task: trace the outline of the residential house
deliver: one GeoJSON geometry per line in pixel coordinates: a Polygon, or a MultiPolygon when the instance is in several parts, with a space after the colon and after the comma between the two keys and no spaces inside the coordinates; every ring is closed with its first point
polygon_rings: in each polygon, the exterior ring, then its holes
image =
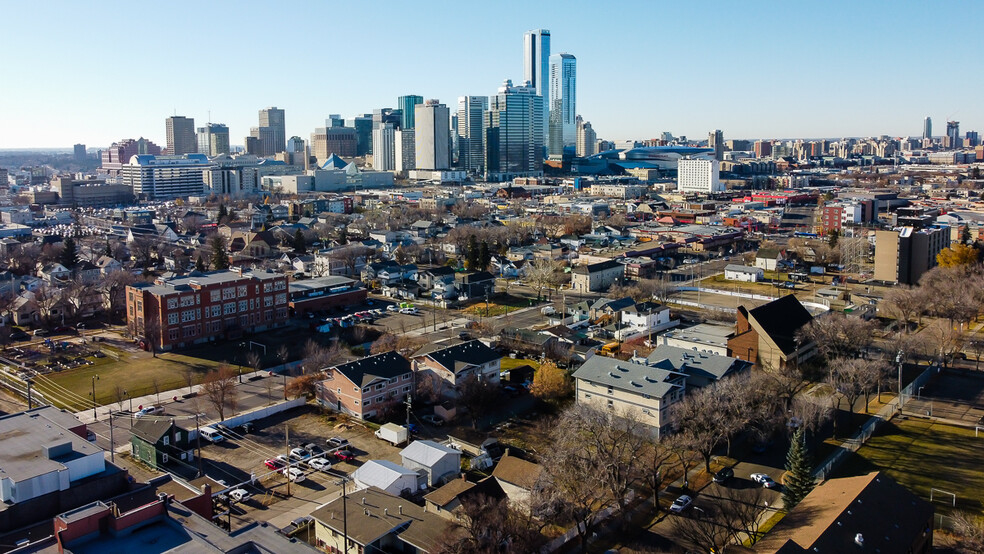
{"type": "Polygon", "coordinates": [[[709,353],[695,351],[673,346],[660,345],[653,350],[644,362],[648,365],[687,375],[686,384],[688,389],[704,387],[727,377],[748,373],[753,364],[750,362],[731,357],[709,353]]]}
{"type": "Polygon", "coordinates": [[[103,275],[107,275],[114,272],[123,270],[123,265],[113,257],[105,255],[98,257],[95,264],[103,275]]]}
{"type": "Polygon", "coordinates": [[[371,487],[375,487],[392,495],[400,495],[405,492],[414,493],[419,489],[418,481],[420,477],[416,471],[387,460],[368,460],[351,474],[357,491],[371,487]]]}
{"type": "Polygon", "coordinates": [[[339,497],[314,510],[310,515],[314,518],[315,542],[317,547],[327,552],[348,554],[358,552],[369,554],[388,552],[399,552],[403,554],[436,554],[441,539],[449,525],[448,521],[398,496],[387,493],[372,486],[346,498],[339,497]]]}
{"type": "Polygon", "coordinates": [[[476,483],[467,480],[463,472],[460,478],[450,480],[444,485],[424,496],[425,506],[426,511],[440,515],[446,519],[453,520],[457,517],[456,512],[460,506],[470,498],[479,497],[498,499],[506,498],[505,492],[494,477],[487,477],[476,483]]]}
{"type": "Polygon", "coordinates": [[[755,267],[768,271],[776,271],[780,262],[784,260],[783,252],[778,248],[764,247],[757,251],[755,259],[755,267]]]}
{"type": "Polygon", "coordinates": [[[571,286],[574,292],[598,292],[606,290],[624,275],[624,266],[613,259],[602,262],[576,266],[571,273],[571,286]]]}
{"type": "Polygon", "coordinates": [[[500,331],[500,337],[505,345],[524,352],[545,356],[549,352],[554,351],[560,341],[558,335],[532,329],[508,327],[500,331]]]}
{"type": "Polygon", "coordinates": [[[41,267],[37,272],[37,276],[50,284],[64,283],[72,278],[72,271],[61,264],[56,262],[51,262],[41,267]]]}
{"type": "Polygon", "coordinates": [[[816,353],[816,344],[812,341],[804,341],[798,332],[813,320],[812,316],[794,295],[788,295],[750,310],[741,305],[738,309],[735,336],[728,340],[729,355],[761,365],[765,368],[777,370],[787,367],[790,363],[799,364],[813,357],[816,353]]]}
{"type": "Polygon", "coordinates": [[[103,274],[100,268],[95,264],[87,260],[80,260],[77,264],[74,270],[75,275],[84,283],[93,284],[101,280],[103,274]]]}
{"type": "Polygon", "coordinates": [[[455,275],[456,289],[467,298],[476,298],[488,296],[492,296],[495,292],[495,277],[490,273],[486,271],[477,271],[479,272],[459,273],[455,275]]]}
{"type": "Polygon", "coordinates": [[[735,264],[728,264],[725,268],[724,275],[726,280],[745,282],[758,282],[764,279],[764,270],[758,267],[754,267],[735,264]]]}
{"type": "Polygon", "coordinates": [[[330,368],[325,371],[327,378],[316,385],[316,399],[320,405],[362,419],[380,416],[395,405],[400,404],[413,389],[413,372],[410,361],[394,351],[371,356],[330,368]]]}
{"type": "Polygon", "coordinates": [[[669,408],[684,399],[687,375],[673,370],[640,363],[602,356],[591,356],[574,373],[576,402],[600,409],[610,409],[620,413],[632,414],[652,429],[653,434],[658,436],[667,430],[670,424],[669,408]]]}
{"type": "Polygon", "coordinates": [[[527,461],[512,454],[507,450],[496,465],[491,476],[498,484],[511,503],[520,506],[527,506],[529,498],[538,486],[543,467],[535,463],[527,461]]]}
{"type": "Polygon", "coordinates": [[[416,440],[401,451],[401,466],[416,471],[425,477],[425,484],[429,487],[433,487],[443,483],[446,479],[456,477],[461,471],[461,451],[429,440],[416,440]]]}
{"type": "Polygon", "coordinates": [[[131,428],[131,452],[135,458],[155,468],[160,468],[174,461],[178,461],[190,463],[194,460],[194,447],[190,438],[190,432],[176,425],[172,419],[146,417],[135,420],[131,428]]]}
{"type": "Polygon", "coordinates": [[[453,283],[455,274],[454,270],[448,266],[437,266],[417,271],[417,281],[423,291],[432,291],[437,283],[445,283],[443,284],[453,283]]]}
{"type": "Polygon", "coordinates": [[[753,547],[754,552],[765,554],[803,554],[819,552],[889,552],[913,554],[928,554],[933,551],[934,509],[932,505],[893,480],[884,472],[872,472],[864,475],[826,480],[817,486],[753,547]]]}
{"type": "Polygon", "coordinates": [[[655,302],[639,302],[627,307],[621,311],[620,320],[616,333],[616,339],[624,341],[643,335],[648,335],[659,332],[679,324],[679,320],[672,320],[669,307],[655,302]]]}
{"type": "Polygon", "coordinates": [[[432,394],[436,398],[453,398],[457,396],[456,388],[464,380],[472,376],[495,385],[499,385],[501,354],[477,339],[448,347],[440,347],[436,345],[430,345],[412,355],[412,366],[417,379],[418,394],[423,392],[432,394]]]}
{"type": "Polygon", "coordinates": [[[433,222],[425,220],[419,220],[410,225],[410,231],[412,235],[417,238],[430,238],[437,234],[438,228],[433,222]]]}
{"type": "Polygon", "coordinates": [[[270,232],[245,232],[237,231],[232,233],[228,248],[230,254],[237,256],[251,258],[265,258],[278,254],[280,243],[270,232]]]}

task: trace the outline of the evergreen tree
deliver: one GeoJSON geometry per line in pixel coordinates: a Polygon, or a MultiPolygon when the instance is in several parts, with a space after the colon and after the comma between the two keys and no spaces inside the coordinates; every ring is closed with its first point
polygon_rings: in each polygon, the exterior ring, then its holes
{"type": "Polygon", "coordinates": [[[483,271],[487,270],[491,262],[491,255],[488,244],[487,242],[482,242],[480,247],[479,258],[479,269],[483,271]]]}
{"type": "Polygon", "coordinates": [[[295,231],[292,245],[295,253],[302,254],[306,254],[306,245],[304,236],[300,228],[295,231]]]}
{"type": "Polygon", "coordinates": [[[113,253],[112,252],[111,246],[108,237],[106,243],[105,255],[108,256],[112,257],[113,253]]]}
{"type": "Polygon", "coordinates": [[[838,243],[839,236],[839,232],[836,228],[830,231],[828,238],[828,243],[831,248],[836,247],[838,243]]]}
{"type": "Polygon", "coordinates": [[[206,264],[205,264],[201,254],[199,254],[197,259],[196,262],[195,267],[197,271],[204,272],[207,270],[206,264]]]}
{"type": "Polygon", "coordinates": [[[806,497],[815,486],[815,481],[812,475],[812,460],[805,443],[803,430],[800,426],[793,435],[791,444],[787,454],[786,471],[782,496],[785,510],[790,510],[806,497]]]}
{"type": "Polygon", "coordinates": [[[965,225],[962,230],[960,242],[964,244],[969,244],[972,242],[972,238],[970,230],[969,225],[965,225]]]}
{"type": "Polygon", "coordinates": [[[224,222],[223,220],[229,215],[228,211],[224,204],[220,204],[217,219],[220,224],[224,222]]]}
{"type": "Polygon", "coordinates": [[[229,269],[228,251],[227,253],[225,238],[217,234],[210,239],[210,244],[212,252],[212,263],[213,269],[218,270],[229,269]]]}
{"type": "Polygon", "coordinates": [[[473,235],[469,237],[466,253],[467,268],[473,271],[477,270],[480,262],[480,252],[476,237],[473,235]]]}
{"type": "Polygon", "coordinates": [[[69,269],[74,269],[78,261],[78,248],[73,238],[70,236],[63,240],[63,248],[59,258],[59,263],[69,269]]]}

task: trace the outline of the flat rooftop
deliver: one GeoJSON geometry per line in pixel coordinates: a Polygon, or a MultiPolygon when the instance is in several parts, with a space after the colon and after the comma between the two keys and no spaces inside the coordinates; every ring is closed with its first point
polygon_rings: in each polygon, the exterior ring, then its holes
{"type": "Polygon", "coordinates": [[[68,429],[83,425],[73,414],[49,407],[44,407],[0,417],[0,479],[10,479],[17,482],[51,472],[65,470],[66,466],[62,463],[85,456],[103,453],[103,449],[89,442],[68,429]],[[43,447],[57,444],[70,445],[62,453],[50,459],[45,456],[43,447]]]}
{"type": "Polygon", "coordinates": [[[728,339],[735,331],[734,325],[723,325],[706,323],[702,323],[692,327],[681,329],[675,329],[665,332],[659,336],[662,337],[701,344],[726,347],[728,339]]]}

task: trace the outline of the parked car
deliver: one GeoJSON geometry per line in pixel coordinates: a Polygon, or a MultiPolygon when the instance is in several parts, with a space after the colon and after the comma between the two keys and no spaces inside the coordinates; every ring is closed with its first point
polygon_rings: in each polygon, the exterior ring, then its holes
{"type": "Polygon", "coordinates": [[[315,457],[320,456],[324,454],[324,450],[319,446],[314,443],[307,443],[300,446],[303,448],[311,455],[309,456],[315,457]]]}
{"type": "Polygon", "coordinates": [[[249,500],[251,496],[245,489],[239,488],[228,493],[228,496],[233,500],[237,502],[245,502],[249,500]]]}
{"type": "Polygon", "coordinates": [[[722,469],[715,474],[713,478],[713,482],[720,484],[724,484],[734,476],[734,472],[732,468],[727,467],[722,469]]]}
{"type": "Polygon", "coordinates": [[[9,335],[10,340],[18,341],[22,341],[29,340],[30,336],[25,332],[21,330],[17,330],[9,335]]]}
{"type": "Polygon", "coordinates": [[[327,460],[323,458],[313,458],[308,461],[307,465],[313,469],[320,471],[327,472],[331,467],[331,463],[327,460]]]}
{"type": "Polygon", "coordinates": [[[133,415],[137,418],[140,418],[147,415],[163,415],[165,411],[162,406],[150,406],[141,409],[133,415]]]}
{"type": "Polygon", "coordinates": [[[421,416],[421,420],[429,424],[436,426],[441,426],[444,424],[444,420],[440,416],[429,414],[421,416]]]}
{"type": "Polygon", "coordinates": [[[87,432],[87,440],[90,442],[95,442],[97,438],[96,434],[93,431],[89,430],[87,432]]]}
{"type": "Polygon", "coordinates": [[[283,469],[284,465],[279,459],[275,458],[271,458],[264,461],[264,465],[269,468],[273,470],[278,470],[283,469]]]}
{"type": "Polygon", "coordinates": [[[295,467],[290,467],[283,469],[281,473],[291,481],[294,482],[301,482],[305,480],[305,476],[303,472],[299,469],[295,467]]]}
{"type": "Polygon", "coordinates": [[[342,461],[349,461],[355,459],[355,455],[349,450],[342,450],[335,452],[335,456],[342,461]]]}
{"type": "Polygon", "coordinates": [[[763,473],[751,473],[750,478],[755,482],[761,484],[766,488],[773,489],[777,489],[781,486],[776,482],[768,475],[763,473]]]}
{"type": "Polygon", "coordinates": [[[681,513],[688,508],[693,504],[693,498],[687,495],[682,495],[673,501],[670,507],[670,511],[674,513],[681,513]]]}
{"type": "Polygon", "coordinates": [[[37,329],[33,331],[33,335],[39,337],[46,337],[50,335],[50,334],[47,330],[43,329],[37,329]]]}
{"type": "Polygon", "coordinates": [[[297,461],[302,461],[312,456],[308,451],[300,447],[291,449],[289,454],[291,458],[297,461]]]}
{"type": "Polygon", "coordinates": [[[299,531],[306,528],[311,525],[313,521],[313,517],[309,515],[310,516],[303,516],[295,519],[288,525],[278,531],[280,533],[285,536],[290,537],[294,536],[299,531]]]}
{"type": "Polygon", "coordinates": [[[399,310],[399,308],[395,305],[389,305],[386,307],[386,311],[389,312],[398,312],[399,310]]]}
{"type": "Polygon", "coordinates": [[[339,437],[330,437],[326,442],[329,448],[338,448],[345,447],[349,445],[349,440],[339,437]]]}

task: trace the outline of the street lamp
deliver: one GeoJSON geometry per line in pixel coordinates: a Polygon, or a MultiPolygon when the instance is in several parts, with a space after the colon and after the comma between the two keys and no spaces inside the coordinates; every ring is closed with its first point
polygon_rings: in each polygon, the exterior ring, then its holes
{"type": "Polygon", "coordinates": [[[239,345],[239,350],[236,355],[237,362],[238,368],[238,380],[241,385],[242,381],[242,350],[245,346],[245,342],[241,342],[239,345]]]}
{"type": "Polygon", "coordinates": [[[898,412],[901,416],[902,412],[903,395],[902,392],[902,353],[901,349],[897,352],[896,359],[896,363],[898,367],[898,400],[897,404],[898,412]]]}
{"type": "Polygon", "coordinates": [[[132,427],[133,419],[132,398],[133,397],[129,395],[127,390],[123,390],[123,395],[126,396],[129,402],[129,409],[131,420],[131,425],[132,427]]]}

